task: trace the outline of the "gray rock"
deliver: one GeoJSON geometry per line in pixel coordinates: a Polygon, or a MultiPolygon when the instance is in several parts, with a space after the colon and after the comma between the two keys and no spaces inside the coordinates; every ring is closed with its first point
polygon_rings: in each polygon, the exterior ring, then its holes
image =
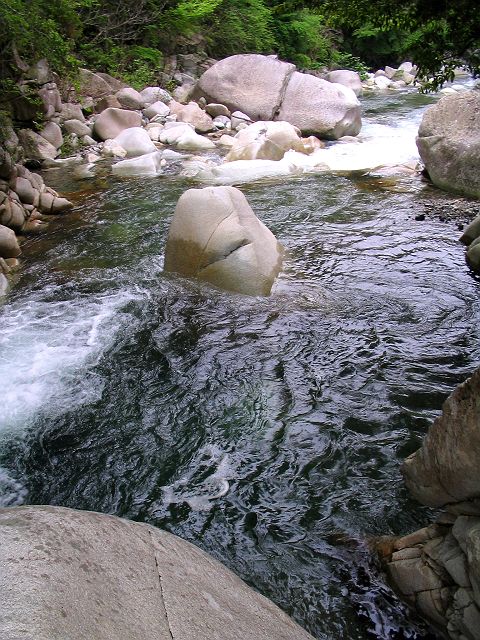
{"type": "Polygon", "coordinates": [[[122,106],[114,94],[109,96],[106,96],[97,101],[94,107],[95,112],[100,113],[108,108],[117,108],[121,110],[122,106]]]}
{"type": "Polygon", "coordinates": [[[362,93],[362,83],[359,75],[357,72],[349,70],[335,70],[327,73],[327,80],[330,82],[341,84],[348,87],[358,96],[362,93]]]}
{"type": "Polygon", "coordinates": [[[329,139],[336,139],[346,135],[357,135],[361,128],[361,107],[353,91],[347,87],[320,79],[310,75],[295,72],[290,79],[278,114],[275,119],[289,122],[300,129],[302,133],[308,135],[312,134],[329,139]]]}
{"type": "Polygon", "coordinates": [[[163,103],[167,104],[171,101],[172,97],[166,90],[156,86],[154,87],[147,87],[140,92],[141,97],[146,107],[158,101],[165,102],[163,103]]]}
{"type": "Polygon", "coordinates": [[[63,137],[61,129],[59,125],[53,122],[47,122],[43,128],[40,132],[41,136],[57,149],[61,147],[63,143],[63,137]]]}
{"type": "Polygon", "coordinates": [[[172,114],[177,116],[177,121],[191,124],[197,132],[204,133],[214,130],[213,119],[194,102],[191,102],[186,105],[183,105],[173,100],[169,104],[170,110],[172,114]]]}
{"type": "Polygon", "coordinates": [[[17,177],[15,183],[15,191],[18,195],[21,201],[26,204],[34,204],[37,196],[38,198],[38,194],[28,179],[21,177],[17,177]]]}
{"type": "Polygon", "coordinates": [[[13,162],[10,153],[4,149],[5,148],[0,147],[0,178],[9,179],[13,166],[13,162]]]}
{"type": "Polygon", "coordinates": [[[480,271],[480,244],[471,245],[468,249],[466,256],[467,257],[467,261],[471,268],[476,271],[480,271]]]}
{"type": "Polygon", "coordinates": [[[71,120],[66,120],[63,124],[65,129],[68,134],[74,134],[80,137],[85,136],[91,136],[91,130],[86,124],[75,119],[71,120]]]}
{"type": "Polygon", "coordinates": [[[124,108],[132,110],[140,110],[145,107],[145,103],[140,93],[134,89],[129,87],[125,87],[118,91],[115,96],[122,106],[124,108]]]}
{"type": "Polygon", "coordinates": [[[239,125],[249,125],[253,122],[248,115],[240,111],[234,111],[231,116],[231,125],[233,129],[238,129],[239,125]]]}
{"type": "Polygon", "coordinates": [[[79,120],[81,122],[85,122],[85,118],[80,105],[75,103],[63,103],[60,115],[60,118],[62,122],[73,119],[79,120]]]}
{"type": "Polygon", "coordinates": [[[414,497],[424,504],[437,507],[450,503],[480,497],[480,370],[477,370],[470,379],[458,387],[444,403],[441,416],[434,421],[427,434],[420,449],[406,459],[403,466],[403,472],[407,486],[414,497]]]}
{"type": "Polygon", "coordinates": [[[208,114],[213,118],[220,116],[230,117],[231,114],[229,110],[225,105],[215,103],[211,103],[206,105],[205,109],[208,114]]]}
{"type": "Polygon", "coordinates": [[[94,123],[94,133],[99,139],[104,140],[115,138],[119,133],[125,129],[133,127],[140,127],[142,123],[141,115],[137,112],[123,109],[107,108],[99,114],[94,123]]]}
{"type": "Polygon", "coordinates": [[[470,196],[480,198],[480,92],[474,90],[443,97],[425,112],[418,132],[417,145],[426,169],[433,183],[440,188],[470,196]]]}
{"type": "Polygon", "coordinates": [[[52,81],[53,79],[53,74],[49,66],[47,59],[43,58],[29,67],[28,71],[25,73],[25,77],[34,80],[38,85],[43,85],[52,81]]]}
{"type": "Polygon", "coordinates": [[[132,640],[233,640],[252,637],[256,640],[314,640],[271,602],[253,590],[220,563],[189,543],[156,528],[106,515],[57,507],[31,506],[0,509],[0,551],[2,603],[0,634],[1,638],[32,640],[73,639],[132,640]]]}
{"type": "Polygon", "coordinates": [[[112,92],[116,92],[127,86],[124,82],[106,73],[102,72],[96,72],[96,74],[104,80],[112,88],[112,92]]]}
{"type": "Polygon", "coordinates": [[[89,96],[95,99],[112,94],[112,87],[107,83],[103,77],[86,69],[79,69],[80,95],[89,96]]]}
{"type": "Polygon", "coordinates": [[[224,289],[250,295],[269,295],[273,283],[281,268],[283,251],[275,237],[256,217],[242,192],[233,187],[207,187],[203,189],[190,189],[180,197],[171,223],[165,253],[165,270],[202,280],[224,289]]]}
{"type": "Polygon", "coordinates": [[[0,257],[5,258],[14,258],[18,257],[21,253],[17,238],[13,230],[2,225],[0,225],[0,257]]]}
{"type": "Polygon", "coordinates": [[[60,113],[62,109],[62,103],[60,94],[55,83],[48,83],[39,89],[38,93],[43,103],[43,108],[45,116],[48,119],[54,116],[55,113],[60,113]]]}
{"type": "Polygon", "coordinates": [[[19,139],[24,151],[25,157],[28,159],[42,160],[47,159],[54,159],[58,154],[57,149],[49,142],[45,138],[29,129],[23,129],[18,132],[19,139]]]}
{"type": "Polygon", "coordinates": [[[165,103],[161,101],[157,101],[144,109],[144,114],[147,118],[151,119],[157,116],[165,117],[165,116],[169,115],[170,111],[170,107],[165,104],[165,103]]]}
{"type": "Polygon", "coordinates": [[[241,111],[248,115],[252,120],[273,120],[282,100],[288,80],[295,70],[295,66],[266,56],[255,54],[243,54],[232,56],[218,62],[208,69],[200,78],[196,86],[194,97],[204,96],[208,101],[224,105],[231,111],[241,111]]]}

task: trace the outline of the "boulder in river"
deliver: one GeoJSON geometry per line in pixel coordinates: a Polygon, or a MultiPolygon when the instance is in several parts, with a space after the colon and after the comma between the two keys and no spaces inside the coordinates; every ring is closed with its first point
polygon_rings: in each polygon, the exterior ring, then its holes
{"type": "Polygon", "coordinates": [[[191,124],[198,133],[205,133],[214,130],[213,119],[194,102],[189,102],[186,106],[174,100],[169,101],[170,112],[178,117],[176,121],[191,124]]]}
{"type": "Polygon", "coordinates": [[[165,254],[165,270],[205,281],[224,289],[249,295],[269,295],[272,285],[281,268],[283,249],[274,236],[255,215],[242,192],[236,188],[223,186],[188,190],[179,198],[170,227],[165,254]]]}
{"type": "Polygon", "coordinates": [[[112,166],[112,172],[114,175],[126,177],[143,176],[156,176],[161,172],[162,162],[162,153],[156,150],[153,152],[149,153],[118,162],[112,166]]]}
{"type": "Polygon", "coordinates": [[[258,640],[314,640],[311,636],[270,601],[252,589],[220,563],[193,545],[171,534],[148,525],[98,513],[47,506],[28,506],[0,509],[0,565],[2,569],[2,614],[0,618],[0,638],[20,638],[42,640],[52,639],[131,640],[201,640],[251,638],[258,640]]]}
{"type": "Polygon", "coordinates": [[[294,149],[300,151],[304,151],[304,147],[302,141],[294,127],[289,122],[269,122],[259,121],[242,130],[236,135],[231,149],[225,161],[265,159],[270,160],[281,160],[287,150],[294,149]]]}
{"type": "MultiPolygon", "coordinates": [[[[198,81],[195,91],[195,96],[204,96],[207,100],[225,105],[233,112],[240,110],[253,120],[281,120],[289,122],[306,134],[315,134],[322,137],[335,139],[344,135],[357,135],[361,127],[361,118],[360,105],[353,91],[345,86],[325,81],[310,75],[297,72],[295,66],[272,57],[255,54],[242,54],[229,57],[216,63],[205,72],[198,81]]],[[[233,121],[234,112],[232,118],[232,127],[236,128],[233,121]]]]}
{"type": "Polygon", "coordinates": [[[19,256],[21,252],[16,236],[14,231],[7,227],[0,224],[0,257],[5,259],[6,258],[15,258],[19,256]]]}
{"type": "Polygon", "coordinates": [[[357,72],[350,70],[342,70],[338,69],[340,70],[335,70],[328,73],[327,78],[329,82],[341,84],[348,87],[358,96],[362,93],[362,83],[359,75],[357,72]]]}
{"type": "Polygon", "coordinates": [[[124,130],[133,127],[140,127],[142,123],[142,119],[140,114],[134,111],[123,109],[119,109],[111,107],[106,109],[99,114],[96,119],[94,125],[94,133],[102,140],[113,139],[124,130]]]}
{"type": "Polygon", "coordinates": [[[151,153],[156,151],[156,148],[146,130],[140,127],[134,127],[123,130],[120,134],[114,138],[114,142],[125,150],[128,157],[136,157],[151,153]]]}
{"type": "Polygon", "coordinates": [[[423,117],[418,133],[417,144],[420,155],[432,182],[439,188],[480,199],[480,91],[472,90],[445,96],[434,105],[428,108],[423,117]]]}

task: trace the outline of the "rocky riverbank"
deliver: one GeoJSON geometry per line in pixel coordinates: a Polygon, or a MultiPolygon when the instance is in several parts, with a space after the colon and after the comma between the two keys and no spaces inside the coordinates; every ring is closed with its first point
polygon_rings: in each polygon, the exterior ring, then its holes
{"type": "Polygon", "coordinates": [[[480,369],[471,378],[457,388],[444,404],[442,414],[431,426],[421,448],[405,460],[403,470],[405,481],[413,497],[427,506],[441,507],[445,510],[435,523],[404,537],[380,540],[377,547],[391,584],[411,606],[428,620],[447,637],[456,640],[474,640],[479,637],[480,621],[480,369]]]}

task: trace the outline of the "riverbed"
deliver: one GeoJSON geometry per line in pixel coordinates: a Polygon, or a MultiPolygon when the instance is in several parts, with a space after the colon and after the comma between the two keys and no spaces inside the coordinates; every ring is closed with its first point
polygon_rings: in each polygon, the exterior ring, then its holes
{"type": "MultiPolygon", "coordinates": [[[[287,249],[285,266],[269,298],[252,298],[228,293],[163,272],[163,257],[169,222],[179,195],[194,184],[172,171],[157,178],[116,179],[105,171],[92,180],[74,181],[68,168],[44,172],[46,183],[70,195],[76,205],[73,213],[53,221],[48,234],[30,239],[23,247],[25,264],[15,288],[0,311],[0,505],[51,504],[115,514],[162,527],[202,547],[290,614],[316,638],[327,640],[431,638],[385,584],[367,544],[376,535],[407,533],[425,525],[432,513],[409,498],[399,471],[403,458],[417,448],[448,394],[476,368],[480,354],[480,283],[466,265],[456,221],[414,220],[428,201],[447,206],[451,198],[423,182],[419,175],[347,177],[319,174],[240,185],[254,211],[287,249]]],[[[393,145],[411,145],[424,108],[436,98],[410,93],[365,98],[364,134],[391,137],[393,145]]]]}

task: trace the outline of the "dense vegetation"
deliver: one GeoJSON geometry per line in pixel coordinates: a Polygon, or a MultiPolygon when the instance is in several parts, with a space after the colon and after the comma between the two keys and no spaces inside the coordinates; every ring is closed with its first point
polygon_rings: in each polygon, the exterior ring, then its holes
{"type": "Polygon", "coordinates": [[[151,81],[161,67],[164,56],[178,50],[179,44],[194,34],[202,34],[197,47],[209,56],[220,57],[240,52],[278,53],[281,58],[295,62],[299,67],[316,68],[324,65],[362,69],[362,62],[371,67],[395,63],[411,57],[427,74],[437,73],[440,81],[449,76],[452,67],[464,61],[476,72],[480,71],[480,17],[475,0],[313,0],[308,3],[298,3],[294,0],[279,2],[271,0],[55,0],[3,0],[0,4],[0,72],[3,78],[13,76],[22,62],[47,57],[53,67],[61,72],[72,71],[80,64],[119,75],[137,84],[151,81]]]}

